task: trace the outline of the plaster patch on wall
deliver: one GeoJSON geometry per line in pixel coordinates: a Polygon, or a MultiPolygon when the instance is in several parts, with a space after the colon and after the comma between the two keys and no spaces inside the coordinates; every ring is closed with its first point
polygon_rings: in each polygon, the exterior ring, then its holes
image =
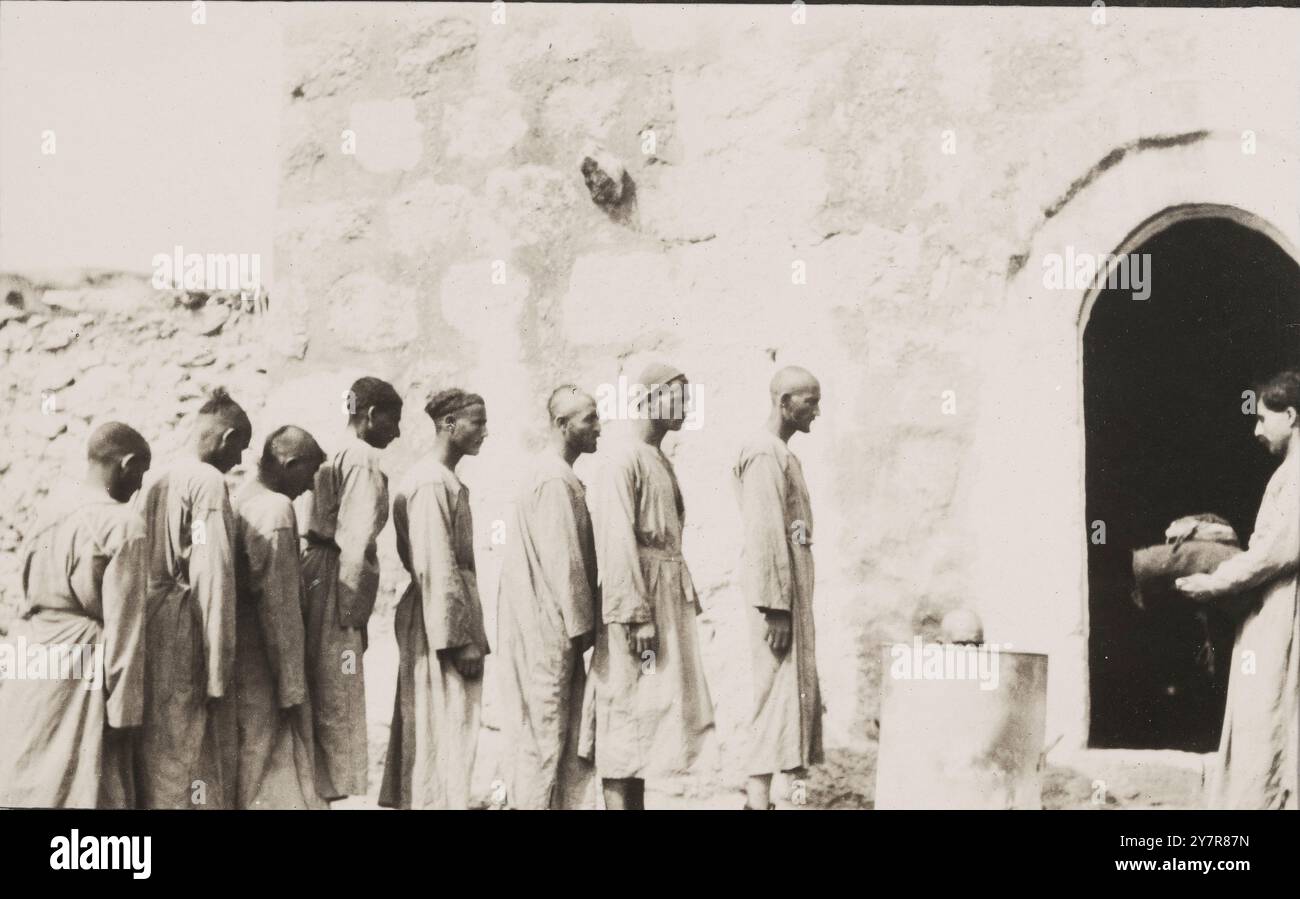
{"type": "Polygon", "coordinates": [[[358,272],[335,282],[329,293],[329,327],[345,346],[358,351],[375,352],[402,347],[416,338],[418,326],[414,287],[391,284],[373,274],[358,272]]]}
{"type": "Polygon", "coordinates": [[[530,291],[530,281],[526,275],[513,269],[507,260],[482,259],[473,262],[451,266],[442,279],[440,297],[443,318],[463,335],[482,341],[492,338],[496,331],[514,331],[511,327],[530,291]]]}
{"type": "Polygon", "coordinates": [[[356,136],[355,152],[357,161],[368,171],[376,173],[411,170],[419,162],[423,145],[423,127],[417,118],[414,101],[407,97],[390,100],[375,100],[353,103],[350,109],[350,129],[356,136]]]}
{"type": "Polygon", "coordinates": [[[450,135],[445,152],[451,158],[463,157],[475,160],[484,160],[500,156],[512,149],[528,130],[528,124],[519,111],[516,98],[507,95],[474,96],[460,105],[446,107],[443,119],[443,134],[450,135]]]}

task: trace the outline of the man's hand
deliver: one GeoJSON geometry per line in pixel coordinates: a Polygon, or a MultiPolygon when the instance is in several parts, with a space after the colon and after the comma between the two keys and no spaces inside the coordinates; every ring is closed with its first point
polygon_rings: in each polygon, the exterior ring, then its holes
{"type": "Polygon", "coordinates": [[[1180,591],[1194,600],[1202,601],[1210,599],[1214,595],[1210,589],[1213,582],[1211,577],[1206,574],[1195,574],[1179,578],[1175,582],[1175,587],[1180,591]]]}
{"type": "Polygon", "coordinates": [[[483,660],[484,656],[482,651],[476,644],[469,644],[452,650],[452,661],[459,674],[467,680],[476,680],[481,676],[483,668],[483,660]]]}
{"type": "Polygon", "coordinates": [[[765,610],[765,616],[767,627],[765,640],[774,654],[779,657],[784,655],[788,650],[791,644],[792,632],[792,620],[789,612],[780,610],[765,610]]]}
{"type": "Polygon", "coordinates": [[[646,652],[657,653],[657,632],[654,622],[646,622],[629,626],[627,630],[628,648],[639,659],[643,658],[646,652]]]}
{"type": "Polygon", "coordinates": [[[591,630],[571,639],[573,648],[577,653],[582,654],[594,646],[595,638],[595,631],[591,630]]]}

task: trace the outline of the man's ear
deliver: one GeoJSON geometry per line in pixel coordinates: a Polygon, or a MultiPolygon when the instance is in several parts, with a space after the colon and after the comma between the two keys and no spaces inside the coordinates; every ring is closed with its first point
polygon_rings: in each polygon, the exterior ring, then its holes
{"type": "Polygon", "coordinates": [[[234,435],[237,429],[230,426],[223,431],[220,440],[220,445],[222,449],[228,448],[234,435]]]}
{"type": "Polygon", "coordinates": [[[121,471],[124,471],[128,470],[133,460],[137,457],[137,453],[126,453],[119,460],[118,466],[121,471]]]}

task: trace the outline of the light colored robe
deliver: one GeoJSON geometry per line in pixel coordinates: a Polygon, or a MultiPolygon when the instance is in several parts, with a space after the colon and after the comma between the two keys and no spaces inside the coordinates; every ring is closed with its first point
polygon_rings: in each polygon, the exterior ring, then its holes
{"type": "Polygon", "coordinates": [[[498,596],[498,646],[502,659],[498,681],[503,711],[505,751],[502,770],[509,806],[520,809],[579,808],[593,803],[591,765],[576,756],[586,675],[582,655],[571,641],[593,630],[595,617],[596,563],[592,529],[582,484],[568,464],[555,453],[545,453],[534,466],[517,498],[509,525],[498,596]]]}
{"type": "Polygon", "coordinates": [[[327,807],[317,794],[314,782],[314,745],[305,674],[304,599],[296,521],[291,501],[253,478],[238,491],[233,501],[240,531],[236,564],[238,587],[235,693],[239,739],[237,806],[241,809],[299,809],[327,807]]]}
{"type": "Polygon", "coordinates": [[[1300,764],[1300,585],[1296,572],[1300,564],[1300,446],[1293,445],[1289,455],[1271,477],[1262,500],[1248,550],[1223,563],[1210,576],[1210,588],[1216,596],[1227,596],[1256,588],[1262,601],[1239,625],[1232,654],[1226,706],[1217,769],[1212,775],[1208,807],[1238,809],[1297,808],[1297,768],[1300,764]]]}
{"type": "Polygon", "coordinates": [[[580,753],[595,762],[597,774],[604,779],[663,777],[685,774],[705,748],[714,725],[713,708],[705,678],[695,620],[701,609],[681,549],[684,506],[671,464],[660,450],[636,440],[611,451],[593,478],[590,502],[599,572],[601,618],[585,697],[580,753]],[[627,632],[632,625],[651,621],[657,626],[658,652],[653,658],[637,658],[627,647],[627,632]]]}
{"type": "Polygon", "coordinates": [[[231,808],[234,804],[237,746],[233,704],[227,701],[235,655],[236,585],[234,567],[235,522],[223,475],[216,468],[195,459],[181,462],[147,482],[136,499],[147,533],[147,602],[145,632],[144,718],[136,751],[138,799],[143,808],[231,808]]]}
{"type": "Polygon", "coordinates": [[[792,771],[823,761],[821,700],[816,666],[813,606],[814,569],[812,547],[812,512],[800,462],[783,441],[765,430],[745,441],[733,470],[743,529],[740,569],[750,629],[754,706],[750,727],[745,771],[752,776],[792,771]],[[793,642],[784,656],[777,657],[766,642],[766,609],[790,612],[793,642]]]}
{"type": "Polygon", "coordinates": [[[378,594],[380,573],[376,540],[388,520],[388,481],[380,465],[380,451],[351,434],[346,441],[318,470],[312,494],[308,541],[302,556],[307,599],[306,632],[306,665],[316,747],[315,768],[318,794],[327,801],[367,793],[368,758],[363,657],[367,642],[366,627],[378,594]]]}
{"type": "Polygon", "coordinates": [[[472,538],[472,520],[468,490],[447,467],[432,459],[424,459],[411,470],[395,494],[393,511],[398,553],[412,580],[396,608],[394,629],[399,651],[398,681],[380,802],[381,806],[408,809],[466,809],[479,735],[483,677],[466,681],[443,651],[472,644],[489,653],[478,589],[472,538]]]}
{"type": "Polygon", "coordinates": [[[143,716],[143,658],[140,651],[143,622],[142,527],[129,505],[116,502],[104,492],[85,488],[61,499],[31,534],[24,551],[23,580],[24,602],[3,643],[14,648],[8,661],[26,667],[30,659],[20,648],[65,646],[67,664],[45,650],[40,654],[59,669],[43,679],[16,679],[0,682],[0,806],[34,807],[121,808],[133,805],[129,763],[129,732],[117,729],[139,727],[143,716]],[[81,657],[72,663],[72,646],[81,657]]]}

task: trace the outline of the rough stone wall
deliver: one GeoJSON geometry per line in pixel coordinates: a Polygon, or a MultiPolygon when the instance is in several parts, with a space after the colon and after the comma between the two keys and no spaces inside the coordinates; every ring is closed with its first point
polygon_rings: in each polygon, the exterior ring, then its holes
{"type": "MultiPolygon", "coordinates": [[[[700,430],[682,433],[672,446],[688,508],[687,555],[706,602],[709,669],[727,748],[747,702],[734,567],[736,518],[727,472],[738,439],[764,415],[764,384],[775,364],[804,363],[824,380],[824,414],[811,437],[794,439],[808,474],[817,520],[819,653],[832,743],[859,748],[873,739],[878,687],[876,641],[909,636],[971,597],[972,536],[981,524],[968,487],[978,461],[971,452],[986,362],[996,351],[1006,281],[1035,232],[1115,149],[1148,136],[1186,135],[1208,127],[1267,129],[1280,119],[1250,88],[1254,73],[1273,78],[1294,71],[1295,25],[1270,14],[1206,13],[1214,27],[1194,27],[1167,11],[1110,11],[1106,25],[1093,25],[1088,11],[808,9],[806,25],[793,24],[789,8],[506,7],[506,22],[494,25],[491,7],[303,9],[285,21],[288,54],[276,292],[294,306],[309,360],[348,354],[398,381],[413,399],[425,388],[458,382],[486,394],[493,434],[479,459],[466,462],[485,559],[493,554],[486,526],[499,516],[507,474],[539,434],[541,397],[558,382],[611,383],[634,351],[655,351],[677,362],[706,392],[700,430]],[[581,166],[588,155],[624,165],[635,196],[614,210],[592,201],[581,166]],[[955,391],[956,414],[943,414],[943,391],[955,391]],[[355,133],[356,155],[341,151],[346,130],[355,133]]],[[[393,460],[399,469],[421,445],[414,422],[393,460]]]]}
{"type": "MultiPolygon", "coordinates": [[[[521,461],[542,439],[544,397],[556,383],[611,384],[651,353],[673,360],[704,390],[699,429],[668,438],[687,504],[686,554],[707,610],[701,619],[728,780],[749,691],[735,570],[737,526],[728,469],[739,440],[765,416],[765,383],[775,365],[806,364],[823,379],[823,414],[810,437],[796,436],[816,511],[818,645],[830,745],[870,754],[879,700],[878,643],[926,631],[950,607],[998,601],[972,591],[983,510],[971,484],[999,460],[974,453],[979,428],[1015,431],[1015,420],[982,421],[988,370],[1006,354],[1007,278],[1024,268],[1034,235],[1124,154],[1162,153],[1207,131],[1295,134],[1294,107],[1259,85],[1296,84],[1296,20],[1279,11],[1199,12],[1109,9],[1106,25],[1093,25],[1088,10],[807,8],[807,24],[793,24],[789,7],[505,6],[505,23],[494,24],[492,6],[360,4],[283,9],[286,63],[273,303],[264,327],[239,318],[214,337],[184,337],[161,368],[123,333],[101,338],[136,354],[115,366],[136,399],[165,384],[166,390],[145,412],[167,433],[178,385],[218,375],[269,424],[297,421],[328,441],[341,430],[341,392],[361,372],[392,378],[409,402],[402,437],[388,453],[394,479],[429,445],[432,428],[419,410],[426,390],[456,384],[485,394],[492,432],[480,456],[461,464],[473,498],[483,595],[492,618],[499,550],[490,539],[521,461]],[[594,202],[582,169],[590,157],[624,189],[621,203],[594,202]],[[185,369],[182,358],[220,341],[215,366],[185,369]]],[[[1,481],[8,497],[37,489],[23,451],[1,481]]],[[[160,328],[190,311],[152,308],[122,326],[160,328]]],[[[387,591],[403,585],[388,533],[383,547],[387,591]]],[[[1033,549],[1034,522],[1024,519],[1004,542],[1033,549]]],[[[1017,641],[1015,615],[983,609],[1007,624],[992,639],[1017,641]]],[[[1106,189],[1141,195],[1119,168],[1106,189]]],[[[31,405],[8,366],[8,395],[31,405]]],[[[0,332],[7,347],[33,326],[0,332]]],[[[40,432],[22,437],[43,458],[40,432]]],[[[9,350],[22,364],[39,351],[9,350]]]]}
{"type": "Polygon", "coordinates": [[[269,368],[278,360],[264,340],[264,317],[236,294],[156,290],[147,277],[127,273],[78,271],[34,276],[0,275],[0,359],[0,400],[4,407],[0,462],[0,630],[11,617],[21,595],[21,544],[36,524],[45,498],[67,482],[81,479],[85,469],[85,443],[92,429],[104,421],[119,420],[131,424],[150,441],[156,467],[164,465],[181,450],[187,439],[186,418],[197,410],[208,387],[225,384],[257,421],[272,384],[269,368]]]}

